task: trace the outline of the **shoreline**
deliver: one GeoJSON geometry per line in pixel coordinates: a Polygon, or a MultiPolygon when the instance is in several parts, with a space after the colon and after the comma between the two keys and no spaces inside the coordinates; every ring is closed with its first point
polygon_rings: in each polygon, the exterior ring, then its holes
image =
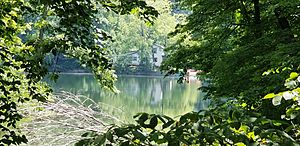
{"type": "MultiPolygon", "coordinates": [[[[175,75],[171,75],[166,77],[165,76],[164,74],[154,73],[148,73],[150,74],[144,73],[145,74],[141,73],[139,74],[116,74],[118,78],[119,77],[154,77],[169,78],[179,78],[175,75]]],[[[86,72],[87,73],[81,72],[61,72],[57,74],[62,75],[88,75],[92,76],[93,74],[94,73],[90,73],[86,72]]]]}

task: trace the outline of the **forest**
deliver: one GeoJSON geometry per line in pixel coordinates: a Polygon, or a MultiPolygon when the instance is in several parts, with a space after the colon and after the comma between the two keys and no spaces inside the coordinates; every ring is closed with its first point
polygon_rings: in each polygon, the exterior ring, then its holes
{"type": "MultiPolygon", "coordinates": [[[[83,146],[104,145],[108,146],[117,145],[125,146],[144,145],[166,145],[170,146],[191,145],[235,146],[260,145],[271,145],[296,146],[300,145],[300,24],[300,0],[144,0],[0,0],[0,141],[0,145],[25,145],[30,141],[28,133],[23,132],[25,122],[35,126],[46,119],[34,119],[34,113],[43,112],[50,115],[56,112],[75,112],[74,119],[78,119],[83,125],[94,120],[89,128],[81,128],[79,134],[70,145],[83,146]],[[136,114],[133,118],[136,122],[127,124],[113,123],[107,125],[96,118],[104,116],[100,114],[95,117],[90,116],[89,108],[67,106],[60,104],[52,88],[45,80],[49,79],[55,81],[60,77],[61,69],[68,70],[58,64],[59,60],[69,58],[64,62],[68,67],[89,70],[102,88],[116,94],[120,93],[115,84],[118,78],[117,73],[134,73],[142,71],[151,72],[161,72],[166,76],[178,76],[178,83],[185,82],[186,73],[189,69],[198,70],[197,79],[204,83],[198,90],[205,93],[205,98],[211,101],[208,109],[189,112],[178,117],[171,117],[167,115],[142,112],[136,114]],[[153,46],[161,46],[166,55],[160,67],[151,66],[153,59],[153,46]],[[131,65],[126,55],[133,52],[138,53],[140,62],[138,66],[131,65]],[[49,105],[58,108],[48,112],[42,105],[49,105]],[[80,121],[81,117],[88,121],[80,121]]],[[[66,104],[83,104],[82,97],[66,93],[63,97],[66,104]]],[[[101,113],[101,106],[93,102],[95,110],[95,114],[101,113]]],[[[66,133],[57,130],[62,136],[66,133]]]]}

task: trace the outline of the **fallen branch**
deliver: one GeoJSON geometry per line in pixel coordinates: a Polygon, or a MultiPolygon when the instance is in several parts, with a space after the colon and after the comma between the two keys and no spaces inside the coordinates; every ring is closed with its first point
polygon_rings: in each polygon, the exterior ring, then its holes
{"type": "MultiPolygon", "coordinates": [[[[106,105],[97,103],[90,98],[85,96],[72,94],[67,92],[60,92],[53,97],[50,101],[43,103],[37,103],[39,102],[31,103],[27,103],[23,105],[21,110],[25,118],[26,122],[22,122],[21,126],[23,131],[29,140],[28,145],[32,146],[35,145],[51,146],[64,145],[71,145],[78,141],[82,139],[81,135],[87,131],[93,131],[98,133],[102,133],[106,131],[111,123],[105,122],[107,121],[115,123],[123,123],[122,121],[115,117],[105,112],[100,107],[106,105]]],[[[117,107],[112,109],[120,111],[117,107]]]]}

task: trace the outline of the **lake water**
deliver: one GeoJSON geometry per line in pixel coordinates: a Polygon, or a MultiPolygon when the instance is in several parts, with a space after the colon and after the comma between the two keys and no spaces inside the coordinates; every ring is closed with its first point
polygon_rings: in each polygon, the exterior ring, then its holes
{"type": "Polygon", "coordinates": [[[103,109],[125,121],[133,121],[132,116],[139,112],[143,112],[159,114],[164,114],[173,117],[181,115],[187,112],[194,111],[207,108],[208,102],[203,100],[203,93],[196,89],[201,86],[201,82],[197,81],[193,81],[189,83],[179,84],[177,83],[176,79],[170,78],[142,76],[122,76],[118,77],[118,81],[116,83],[116,87],[120,90],[120,94],[115,94],[100,88],[100,87],[92,75],[64,74],[62,74],[56,83],[51,83],[52,86],[55,92],[64,91],[68,91],[77,94],[81,94],[90,97],[103,105],[103,109]]]}

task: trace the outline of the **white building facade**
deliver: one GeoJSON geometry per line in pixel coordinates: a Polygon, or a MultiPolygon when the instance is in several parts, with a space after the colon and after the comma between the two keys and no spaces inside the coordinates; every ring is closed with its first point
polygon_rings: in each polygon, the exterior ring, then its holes
{"type": "Polygon", "coordinates": [[[153,63],[152,61],[154,67],[160,67],[163,60],[165,56],[164,50],[163,52],[164,47],[159,45],[153,45],[152,55],[152,59],[153,63]]]}
{"type": "MultiPolygon", "coordinates": [[[[159,45],[153,45],[152,50],[152,52],[149,57],[150,60],[149,60],[152,65],[153,68],[157,68],[160,67],[163,60],[165,56],[164,50],[163,52],[164,47],[159,45]]],[[[122,56],[126,56],[129,60],[131,62],[127,62],[131,65],[129,66],[139,66],[141,63],[141,57],[139,53],[141,52],[137,51],[131,51],[131,52],[121,55],[122,56]]]]}

